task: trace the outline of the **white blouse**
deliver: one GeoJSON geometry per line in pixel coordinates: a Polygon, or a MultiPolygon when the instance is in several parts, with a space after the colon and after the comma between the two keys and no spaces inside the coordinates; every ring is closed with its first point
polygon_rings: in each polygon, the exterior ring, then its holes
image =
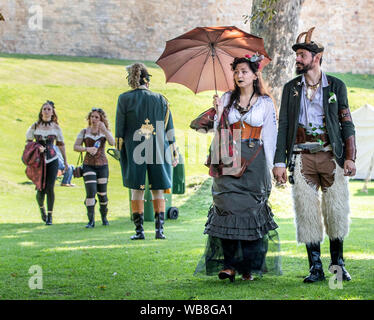
{"type": "Polygon", "coordinates": [[[60,127],[54,122],[50,123],[52,124],[47,125],[39,124],[40,125],[35,124],[31,125],[27,131],[26,135],[26,139],[31,141],[37,138],[38,141],[42,140],[46,143],[45,147],[47,148],[45,163],[49,163],[57,159],[58,157],[56,152],[52,152],[53,145],[55,140],[60,143],[64,143],[64,138],[60,127]],[[53,137],[52,139],[48,139],[49,135],[53,137]]]}
{"type": "MultiPolygon", "coordinates": [[[[251,126],[258,127],[262,126],[261,135],[261,139],[263,143],[265,155],[268,167],[271,169],[273,168],[273,161],[276,149],[277,135],[277,130],[276,111],[272,99],[267,96],[259,96],[255,104],[252,106],[248,112],[241,116],[238,110],[232,105],[229,112],[228,119],[230,125],[239,121],[242,120],[251,126]]],[[[230,91],[223,94],[221,98],[221,103],[225,106],[229,103],[231,92],[230,91]]],[[[219,122],[216,115],[215,119],[214,128],[216,130],[219,122]]]]}
{"type": "Polygon", "coordinates": [[[79,138],[79,142],[82,143],[85,138],[90,138],[95,141],[99,140],[100,138],[105,137],[106,139],[106,136],[102,133],[101,133],[97,135],[93,135],[90,128],[85,128],[87,129],[82,129],[79,133],[77,137],[78,140],[79,138]]]}
{"type": "Polygon", "coordinates": [[[33,140],[37,134],[38,135],[41,136],[43,140],[46,140],[48,136],[53,135],[56,137],[56,141],[61,142],[65,141],[64,140],[62,132],[60,128],[56,123],[53,122],[49,125],[44,125],[40,124],[35,126],[35,124],[31,125],[28,129],[26,135],[26,139],[29,140],[33,140]]]}

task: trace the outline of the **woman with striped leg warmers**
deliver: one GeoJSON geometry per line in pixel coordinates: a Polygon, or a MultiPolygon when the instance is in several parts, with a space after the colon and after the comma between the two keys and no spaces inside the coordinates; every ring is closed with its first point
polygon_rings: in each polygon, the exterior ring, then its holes
{"type": "Polygon", "coordinates": [[[86,194],[85,204],[87,209],[88,223],[85,228],[93,228],[95,225],[95,215],[96,193],[98,197],[100,208],[101,217],[103,225],[109,225],[107,218],[108,207],[107,186],[109,174],[108,161],[105,154],[105,144],[107,140],[110,145],[114,145],[114,139],[110,131],[105,112],[100,108],[93,108],[87,116],[89,126],[81,131],[78,135],[73,149],[78,152],[86,152],[83,163],[83,176],[85,184],[86,194]]]}

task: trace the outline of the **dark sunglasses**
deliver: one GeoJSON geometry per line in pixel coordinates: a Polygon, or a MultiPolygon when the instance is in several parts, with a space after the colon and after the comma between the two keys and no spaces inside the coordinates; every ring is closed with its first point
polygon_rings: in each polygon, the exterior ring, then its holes
{"type": "Polygon", "coordinates": [[[92,111],[97,111],[102,113],[103,111],[103,109],[99,108],[92,108],[91,112],[92,111]]]}

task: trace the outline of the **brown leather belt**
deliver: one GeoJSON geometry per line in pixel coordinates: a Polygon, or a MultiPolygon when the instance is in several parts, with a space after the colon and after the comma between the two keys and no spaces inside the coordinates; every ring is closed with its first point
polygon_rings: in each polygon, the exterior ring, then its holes
{"type": "MultiPolygon", "coordinates": [[[[297,151],[293,151],[293,154],[312,154],[317,152],[311,152],[310,149],[305,149],[303,150],[297,151]]],[[[327,142],[322,145],[323,148],[329,145],[329,142],[327,142]]],[[[326,152],[322,150],[321,150],[319,151],[326,152]]]]}
{"type": "Polygon", "coordinates": [[[235,123],[231,125],[231,126],[233,130],[236,129],[236,130],[240,129],[241,131],[241,139],[260,139],[261,135],[262,126],[258,127],[254,127],[244,122],[243,123],[244,127],[243,127],[241,122],[239,121],[235,123]]]}
{"type": "Polygon", "coordinates": [[[296,139],[295,143],[298,144],[308,142],[319,142],[319,140],[320,140],[326,143],[327,142],[329,142],[329,139],[327,134],[322,134],[314,135],[306,134],[306,129],[302,127],[298,127],[297,132],[296,139]]]}

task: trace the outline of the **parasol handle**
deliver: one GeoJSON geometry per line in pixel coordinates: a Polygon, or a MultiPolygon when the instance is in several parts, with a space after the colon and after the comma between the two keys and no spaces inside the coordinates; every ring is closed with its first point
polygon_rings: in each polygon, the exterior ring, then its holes
{"type": "Polygon", "coordinates": [[[212,41],[210,44],[212,60],[213,60],[213,66],[214,80],[215,90],[217,96],[217,87],[216,80],[215,65],[215,61],[216,51],[214,45],[214,44],[212,41]]]}

